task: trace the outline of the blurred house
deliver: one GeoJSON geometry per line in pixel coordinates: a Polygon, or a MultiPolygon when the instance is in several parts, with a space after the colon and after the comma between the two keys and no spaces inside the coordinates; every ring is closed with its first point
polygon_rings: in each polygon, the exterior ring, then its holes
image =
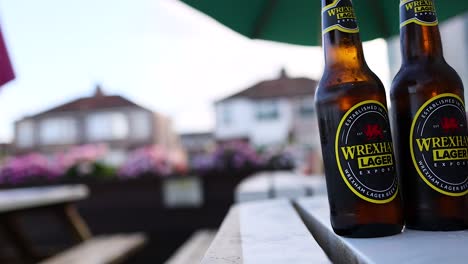
{"type": "Polygon", "coordinates": [[[280,76],[276,79],[262,81],[246,89],[220,100],[215,103],[216,122],[215,133],[216,140],[220,142],[235,140],[242,140],[247,141],[258,147],[274,148],[287,147],[291,150],[301,164],[306,164],[308,171],[318,172],[320,165],[320,143],[317,120],[314,105],[314,97],[317,81],[307,78],[291,78],[281,69],[280,76]]]}
{"type": "Polygon", "coordinates": [[[105,95],[98,85],[93,96],[80,98],[24,118],[15,122],[14,141],[14,153],[37,151],[47,154],[65,150],[72,146],[85,144],[104,143],[108,148],[108,154],[105,161],[117,165],[124,161],[129,151],[139,147],[156,144],[163,146],[168,149],[179,148],[179,137],[172,131],[170,119],[162,115],[141,106],[121,96],[115,95],[105,95]]]}
{"type": "Polygon", "coordinates": [[[314,105],[314,97],[317,81],[306,78],[289,78],[283,69],[278,79],[262,81],[242,91],[217,101],[215,105],[216,121],[215,136],[218,141],[226,141],[240,139],[246,140],[257,146],[278,146],[290,144],[298,144],[314,148],[319,146],[318,128],[314,105]]]}
{"type": "Polygon", "coordinates": [[[181,144],[184,149],[190,157],[197,154],[204,153],[214,149],[216,144],[215,139],[213,133],[209,132],[202,132],[200,133],[186,133],[180,135],[181,144]]]}

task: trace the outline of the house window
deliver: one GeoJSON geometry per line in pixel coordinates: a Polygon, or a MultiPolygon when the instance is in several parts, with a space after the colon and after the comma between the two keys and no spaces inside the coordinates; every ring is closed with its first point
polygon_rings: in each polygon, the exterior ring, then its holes
{"type": "Polygon", "coordinates": [[[32,121],[20,121],[22,122],[18,123],[17,130],[17,138],[16,143],[19,147],[24,148],[33,146],[34,142],[34,125],[32,121]]]}
{"type": "Polygon", "coordinates": [[[272,120],[278,119],[279,115],[279,109],[278,103],[277,101],[269,100],[265,100],[258,102],[256,105],[256,118],[261,121],[272,120]]]}
{"type": "Polygon", "coordinates": [[[77,135],[77,127],[76,120],[72,118],[58,117],[48,118],[41,121],[39,129],[40,134],[39,137],[41,144],[47,145],[56,144],[69,144],[76,143],[77,135]]]}
{"type": "Polygon", "coordinates": [[[222,108],[222,123],[225,125],[229,125],[232,121],[232,115],[230,107],[229,107],[226,105],[225,104],[222,108]]]}
{"type": "Polygon", "coordinates": [[[304,99],[301,99],[299,105],[299,114],[301,117],[308,118],[312,117],[315,113],[314,102],[313,98],[308,98],[304,99]]]}
{"type": "Polygon", "coordinates": [[[113,112],[103,112],[101,113],[95,113],[90,115],[86,120],[87,134],[88,139],[92,141],[107,140],[121,140],[127,138],[129,132],[128,121],[126,117],[123,113],[113,112]]]}

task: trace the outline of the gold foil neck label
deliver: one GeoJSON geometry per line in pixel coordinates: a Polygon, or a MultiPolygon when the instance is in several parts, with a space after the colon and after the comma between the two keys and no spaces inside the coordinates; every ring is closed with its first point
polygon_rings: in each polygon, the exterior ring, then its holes
{"type": "Polygon", "coordinates": [[[404,0],[400,2],[400,27],[403,27],[411,23],[415,23],[424,26],[434,26],[438,25],[438,21],[434,4],[432,0],[404,0]]]}

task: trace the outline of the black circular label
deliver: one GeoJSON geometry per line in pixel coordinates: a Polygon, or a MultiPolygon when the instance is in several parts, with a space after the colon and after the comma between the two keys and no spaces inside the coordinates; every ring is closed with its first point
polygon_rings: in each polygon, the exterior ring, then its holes
{"type": "Polygon", "coordinates": [[[468,138],[467,123],[464,104],[461,98],[454,94],[446,93],[434,97],[427,101],[424,105],[420,107],[413,121],[410,134],[410,147],[413,163],[420,177],[433,189],[443,194],[451,196],[461,196],[468,193],[468,138]]]}
{"type": "Polygon", "coordinates": [[[414,23],[425,26],[434,26],[438,24],[438,22],[435,8],[432,0],[400,0],[400,28],[410,23],[414,23]]]}
{"type": "Polygon", "coordinates": [[[393,148],[387,110],[380,102],[372,100],[367,100],[355,105],[349,110],[345,114],[338,127],[335,143],[335,151],[338,167],[341,175],[346,184],[352,192],[361,198],[369,202],[376,203],[386,203],[392,201],[395,197],[398,190],[398,186],[394,161],[393,148]]]}
{"type": "Polygon", "coordinates": [[[348,33],[356,33],[360,31],[357,24],[356,17],[352,4],[350,0],[336,0],[330,4],[322,8],[322,33],[324,34],[332,30],[337,30],[348,33]]]}

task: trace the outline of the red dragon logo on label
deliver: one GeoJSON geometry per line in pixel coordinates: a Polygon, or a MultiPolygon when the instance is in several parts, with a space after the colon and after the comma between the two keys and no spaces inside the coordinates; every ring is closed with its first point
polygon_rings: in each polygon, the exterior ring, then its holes
{"type": "Polygon", "coordinates": [[[459,126],[456,118],[452,118],[442,117],[442,119],[440,125],[444,131],[446,133],[455,131],[459,129],[459,126]]]}
{"type": "Polygon", "coordinates": [[[363,132],[367,139],[368,140],[382,139],[383,137],[383,133],[381,127],[377,124],[367,124],[365,127],[363,132]]]}

